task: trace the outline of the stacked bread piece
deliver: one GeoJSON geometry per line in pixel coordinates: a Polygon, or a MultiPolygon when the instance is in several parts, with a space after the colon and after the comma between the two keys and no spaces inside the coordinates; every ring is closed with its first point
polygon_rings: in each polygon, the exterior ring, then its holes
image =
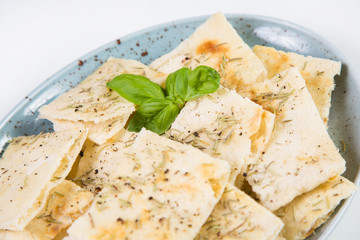
{"type": "Polygon", "coordinates": [[[0,198],[3,203],[0,209],[0,239],[217,239],[304,239],[326,220],[342,200],[349,197],[357,187],[340,175],[345,171],[345,162],[327,132],[331,93],[334,88],[334,76],[340,73],[341,63],[329,60],[302,56],[261,46],[249,47],[221,13],[217,13],[200,26],[192,35],[172,51],[156,60],[148,66],[134,60],[110,59],[79,85],[40,109],[40,117],[53,121],[56,132],[36,136],[15,138],[10,143],[0,161],[0,198]],[[211,66],[220,73],[222,86],[214,93],[187,102],[170,129],[160,136],[145,129],[136,134],[125,129],[128,121],[135,109],[134,105],[106,87],[106,83],[119,74],[126,73],[142,75],[163,86],[167,75],[183,67],[194,68],[199,65],[211,66]]]}

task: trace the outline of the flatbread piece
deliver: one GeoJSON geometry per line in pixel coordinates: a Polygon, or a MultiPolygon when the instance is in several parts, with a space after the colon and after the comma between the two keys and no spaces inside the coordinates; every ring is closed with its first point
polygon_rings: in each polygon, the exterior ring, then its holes
{"type": "Polygon", "coordinates": [[[106,87],[106,83],[118,75],[125,73],[137,74],[146,76],[156,83],[161,84],[165,83],[166,75],[152,70],[145,65],[135,60],[115,59],[110,59],[77,86],[57,98],[51,103],[40,108],[40,117],[54,122],[57,129],[71,128],[74,123],[82,125],[89,129],[89,138],[96,143],[101,144],[114,135],[124,127],[129,117],[135,110],[134,104],[127,101],[114,91],[112,91],[106,87]]]}
{"type": "Polygon", "coordinates": [[[281,218],[285,225],[281,233],[282,236],[289,240],[304,239],[312,234],[314,230],[326,221],[330,216],[338,204],[344,199],[348,198],[357,188],[352,182],[343,177],[339,177],[335,179],[322,184],[313,190],[295,198],[291,203],[277,210],[275,214],[281,218]]]}
{"type": "Polygon", "coordinates": [[[305,81],[308,89],[316,105],[320,115],[326,125],[328,121],[331,102],[331,94],[335,87],[334,79],[335,75],[339,75],[341,70],[341,62],[332,60],[308,56],[306,57],[302,55],[290,52],[280,51],[270,47],[255,45],[253,51],[265,66],[268,72],[268,77],[269,79],[281,72],[292,67],[296,67],[300,70],[301,74],[305,81]]]}
{"type": "Polygon", "coordinates": [[[70,171],[73,164],[82,147],[87,135],[86,131],[78,129],[73,129],[66,131],[42,134],[35,136],[22,137],[14,138],[6,149],[0,161],[0,197],[1,201],[0,208],[0,229],[17,230],[23,230],[26,225],[40,212],[44,205],[49,194],[50,189],[61,183],[70,171]]]}
{"type": "Polygon", "coordinates": [[[279,233],[284,225],[281,220],[268,210],[259,204],[245,193],[233,186],[229,184],[226,188],[223,195],[211,214],[207,221],[203,226],[196,240],[206,239],[210,240],[221,239],[240,239],[273,240],[279,233]]]}
{"type": "Polygon", "coordinates": [[[217,13],[212,16],[204,23],[198,27],[192,35],[173,50],[152,62],[149,66],[154,69],[168,74],[184,67],[194,68],[199,65],[204,65],[217,69],[222,76],[221,84],[230,89],[241,89],[245,86],[262,80],[266,77],[267,73],[265,68],[250,48],[242,39],[233,27],[222,13],[217,13]]]}
{"type": "Polygon", "coordinates": [[[17,239],[22,240],[28,239],[35,240],[49,240],[53,239],[68,228],[72,223],[76,219],[86,211],[92,200],[93,194],[88,191],[84,191],[78,186],[70,181],[65,180],[51,190],[45,205],[41,212],[28,224],[24,230],[19,232],[13,231],[6,231],[4,230],[0,231],[0,240],[13,240],[17,239]]]}
{"type": "Polygon", "coordinates": [[[228,161],[232,168],[229,182],[234,183],[236,177],[244,166],[256,162],[257,157],[265,146],[272,132],[274,118],[273,114],[265,110],[259,105],[246,98],[242,97],[233,90],[228,90],[224,88],[220,88],[215,93],[202,97],[196,100],[187,102],[185,106],[180,113],[166,134],[170,138],[193,146],[212,156],[228,161]]]}
{"type": "Polygon", "coordinates": [[[295,197],[311,190],[330,179],[339,176],[345,169],[345,161],[342,157],[329,136],[303,79],[297,68],[290,68],[272,79],[263,82],[253,86],[252,92],[254,100],[269,110],[274,111],[276,115],[273,133],[262,155],[258,164],[250,168],[247,173],[247,180],[259,198],[262,205],[273,211],[274,211],[290,202],[295,197]]]}
{"type": "Polygon", "coordinates": [[[196,235],[223,193],[230,171],[229,164],[222,160],[216,159],[190,146],[175,142],[143,129],[132,145],[127,148],[122,148],[104,155],[109,161],[113,159],[120,159],[119,164],[109,176],[112,180],[112,184],[107,184],[96,197],[89,211],[77,220],[73,224],[68,230],[69,239],[107,239],[111,238],[118,239],[193,239],[196,235]]]}

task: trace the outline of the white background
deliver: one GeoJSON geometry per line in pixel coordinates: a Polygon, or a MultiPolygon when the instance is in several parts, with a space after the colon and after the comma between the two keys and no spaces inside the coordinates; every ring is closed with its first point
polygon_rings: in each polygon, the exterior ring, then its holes
{"type": "MultiPolygon", "coordinates": [[[[166,0],[98,1],[90,0],[82,1],[66,0],[56,1],[26,0],[22,1],[12,0],[0,0],[0,120],[4,117],[14,106],[39,84],[66,65],[92,50],[104,44],[130,33],[158,24],[178,19],[202,15],[208,15],[220,11],[227,13],[243,13],[270,16],[294,22],[316,32],[328,40],[340,50],[360,73],[360,1],[355,0],[321,1],[312,0],[288,1],[254,1],[209,0],[205,1],[187,0],[170,1],[166,0]]],[[[360,211],[360,197],[358,193],[346,213],[331,235],[329,239],[360,239],[360,227],[359,223],[360,211]]]]}

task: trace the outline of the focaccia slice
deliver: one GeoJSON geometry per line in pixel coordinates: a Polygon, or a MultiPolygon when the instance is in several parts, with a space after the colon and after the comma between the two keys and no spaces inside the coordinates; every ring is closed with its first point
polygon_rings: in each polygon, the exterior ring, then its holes
{"type": "Polygon", "coordinates": [[[118,75],[125,73],[137,74],[145,76],[159,84],[163,84],[166,78],[165,74],[159,73],[152,70],[145,65],[135,60],[115,59],[110,59],[77,86],[57,98],[49,104],[40,108],[40,117],[55,122],[55,128],[58,123],[62,123],[62,127],[71,126],[72,123],[83,124],[89,129],[91,140],[99,144],[103,143],[114,135],[119,130],[123,128],[129,117],[135,110],[134,104],[121,97],[118,93],[107,88],[106,83],[118,75]]]}
{"type": "Polygon", "coordinates": [[[49,194],[50,189],[62,182],[71,169],[72,165],[80,151],[88,133],[85,130],[73,129],[66,131],[42,134],[41,135],[15,138],[11,141],[5,152],[0,160],[0,167],[1,171],[0,178],[0,213],[0,229],[15,230],[23,230],[26,225],[41,211],[49,194]]]}
{"type": "Polygon", "coordinates": [[[313,190],[295,198],[291,203],[279,209],[274,213],[281,218],[285,225],[281,233],[282,236],[289,240],[304,239],[312,234],[314,230],[326,221],[330,216],[338,204],[344,199],[348,198],[356,189],[355,185],[344,177],[340,177],[322,184],[313,190]]]}
{"type": "Polygon", "coordinates": [[[84,122],[76,121],[76,122],[64,120],[56,120],[52,119],[51,121],[53,125],[55,131],[60,131],[68,129],[73,128],[74,126],[82,128],[85,128],[89,130],[88,137],[89,140],[98,144],[102,144],[106,142],[110,138],[115,135],[123,129],[123,123],[121,119],[114,118],[116,119],[112,119],[96,124],[92,122],[84,122]]]}
{"type": "MultiPolygon", "coordinates": [[[[110,153],[114,153],[120,149],[126,148],[132,145],[138,135],[138,133],[128,131],[124,129],[114,137],[102,145],[98,145],[90,141],[86,141],[84,145],[83,151],[83,155],[79,162],[78,169],[73,180],[78,184],[84,188],[92,192],[98,193],[108,182],[110,173],[120,164],[121,158],[115,158],[111,159],[106,156],[110,153]]],[[[140,162],[133,167],[138,169],[140,166],[140,162]]]]}
{"type": "Polygon", "coordinates": [[[68,229],[69,239],[183,239],[193,239],[197,234],[223,193],[230,171],[229,164],[225,161],[211,157],[195,148],[170,140],[143,129],[132,145],[127,148],[122,148],[104,155],[108,161],[120,159],[119,164],[109,176],[112,180],[112,184],[106,184],[104,188],[96,197],[91,207],[87,213],[75,221],[72,226],[68,229]]]}
{"type": "Polygon", "coordinates": [[[35,236],[28,231],[25,230],[21,231],[16,231],[4,230],[0,230],[0,240],[36,240],[35,236]]]}
{"type": "Polygon", "coordinates": [[[246,98],[242,97],[233,90],[229,90],[221,88],[214,93],[186,103],[186,104],[166,134],[170,138],[193,146],[212,156],[220,158],[229,162],[231,166],[230,182],[234,183],[235,179],[245,165],[251,164],[255,163],[259,154],[264,148],[271,134],[274,121],[274,116],[271,112],[266,111],[259,105],[246,98]]]}
{"type": "Polygon", "coordinates": [[[72,223],[76,219],[86,211],[92,200],[93,194],[88,191],[85,191],[75,184],[70,181],[64,180],[64,181],[52,189],[49,194],[46,204],[40,213],[28,224],[24,230],[19,232],[13,231],[6,231],[4,230],[0,231],[0,239],[4,240],[25,239],[49,240],[53,239],[68,228],[72,223]]]}
{"type": "Polygon", "coordinates": [[[308,56],[306,57],[302,55],[290,52],[285,52],[274,49],[275,48],[256,45],[253,49],[254,52],[264,65],[268,72],[268,77],[269,79],[273,77],[277,74],[291,67],[296,67],[300,70],[301,74],[305,81],[308,89],[315,103],[321,117],[326,125],[328,121],[330,107],[331,105],[331,95],[335,86],[334,79],[335,75],[339,75],[341,70],[341,62],[332,60],[308,56]]]}
{"type": "Polygon", "coordinates": [[[194,68],[199,65],[205,65],[218,70],[222,77],[221,81],[222,85],[230,89],[242,89],[243,85],[248,85],[263,80],[267,73],[265,68],[260,61],[252,51],[250,47],[245,43],[222,13],[217,13],[212,16],[204,23],[198,27],[192,35],[173,50],[152,62],[149,66],[155,70],[169,74],[183,67],[187,67],[194,68]]]}
{"type": "Polygon", "coordinates": [[[307,90],[305,82],[297,68],[291,68],[270,79],[252,87],[253,100],[262,105],[269,110],[274,111],[276,115],[273,133],[260,159],[259,163],[248,170],[247,175],[247,180],[258,197],[262,205],[273,211],[285,205],[297,196],[309,191],[328,180],[341,174],[345,169],[345,162],[329,136],[308,90],[307,90]]]}
{"type": "Polygon", "coordinates": [[[226,188],[223,195],[206,222],[202,227],[201,230],[196,239],[199,240],[206,239],[210,240],[221,239],[242,239],[265,240],[273,240],[280,232],[284,224],[283,224],[281,220],[268,210],[259,204],[245,193],[233,186],[229,184],[226,188]]]}

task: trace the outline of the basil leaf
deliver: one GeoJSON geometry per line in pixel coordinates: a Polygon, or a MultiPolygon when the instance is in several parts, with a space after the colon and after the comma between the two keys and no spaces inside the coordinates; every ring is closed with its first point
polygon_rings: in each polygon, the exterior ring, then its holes
{"type": "Polygon", "coordinates": [[[206,66],[198,66],[192,71],[190,73],[188,81],[188,91],[186,96],[184,100],[186,101],[197,98],[204,95],[215,92],[219,87],[220,85],[220,76],[218,72],[214,69],[206,66]]]}
{"type": "Polygon", "coordinates": [[[145,101],[151,99],[164,99],[165,97],[163,90],[159,85],[153,82],[144,76],[131,74],[122,74],[109,81],[106,86],[111,89],[118,93],[127,100],[137,105],[141,105],[145,101]]]}
{"type": "Polygon", "coordinates": [[[140,114],[146,118],[151,118],[156,115],[162,110],[170,105],[174,104],[173,103],[173,102],[169,100],[156,99],[152,99],[150,100],[144,101],[142,105],[141,104],[137,110],[140,114]]]}
{"type": "Polygon", "coordinates": [[[178,103],[181,108],[186,101],[200,97],[200,96],[215,92],[219,88],[220,84],[220,76],[217,71],[209,67],[205,66],[199,66],[192,70],[185,68],[180,69],[173,73],[169,74],[166,80],[166,84],[165,89],[167,96],[166,98],[174,102],[178,103]]]}
{"type": "Polygon", "coordinates": [[[132,132],[140,132],[140,130],[144,127],[145,127],[146,122],[147,122],[146,118],[139,113],[137,112],[135,112],[135,113],[131,118],[127,129],[132,132]]]}
{"type": "Polygon", "coordinates": [[[146,129],[150,130],[160,135],[170,128],[171,124],[174,122],[180,111],[180,110],[177,104],[172,104],[163,109],[156,115],[145,125],[146,129]]]}
{"type": "MultiPolygon", "coordinates": [[[[172,109],[174,104],[170,100],[153,99],[149,99],[151,100],[144,101],[142,105],[138,108],[136,112],[132,117],[129,124],[128,129],[129,131],[138,132],[144,127],[147,129],[160,134],[166,131],[170,126],[175,119],[178,114],[176,114],[175,118],[172,120],[167,119],[167,121],[171,121],[169,126],[165,130],[161,130],[167,126],[161,123],[163,127],[156,127],[157,123],[153,120],[159,118],[159,113],[160,116],[170,110],[164,110],[167,109],[172,109]]],[[[174,106],[178,108],[177,105],[174,106]]]]}
{"type": "Polygon", "coordinates": [[[167,98],[172,100],[173,102],[177,102],[182,107],[184,104],[184,100],[187,94],[188,88],[188,82],[189,74],[191,70],[187,68],[181,68],[175,72],[168,75],[165,85],[165,90],[167,94],[167,98]]]}
{"type": "Polygon", "coordinates": [[[169,74],[166,80],[166,85],[165,90],[155,83],[143,76],[130,74],[123,74],[116,77],[111,81],[107,83],[107,87],[118,92],[121,96],[137,105],[137,110],[130,120],[128,127],[129,131],[139,132],[143,127],[156,133],[161,134],[168,130],[187,101],[197,98],[203,95],[215,92],[220,87],[220,76],[217,71],[209,67],[203,66],[198,66],[193,70],[186,68],[180,69],[173,73],[169,74]]]}

